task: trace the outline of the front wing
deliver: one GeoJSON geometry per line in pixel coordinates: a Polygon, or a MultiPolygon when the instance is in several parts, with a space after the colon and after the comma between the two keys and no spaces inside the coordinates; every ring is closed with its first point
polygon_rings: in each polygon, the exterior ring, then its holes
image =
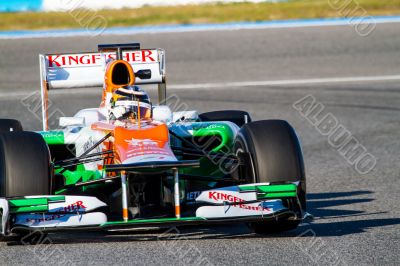
{"type": "Polygon", "coordinates": [[[0,197],[0,209],[1,223],[0,234],[5,236],[23,231],[32,231],[36,230],[47,231],[55,231],[88,229],[100,230],[123,229],[147,227],[165,227],[183,225],[191,225],[242,222],[249,222],[266,221],[281,218],[299,220],[303,217],[300,205],[290,206],[284,203],[286,199],[292,199],[292,202],[298,202],[298,183],[292,183],[276,185],[265,183],[234,186],[204,191],[196,198],[196,202],[199,206],[194,217],[147,219],[136,219],[125,221],[108,221],[106,214],[102,212],[106,204],[94,197],[84,196],[36,196],[6,199],[0,197]]]}

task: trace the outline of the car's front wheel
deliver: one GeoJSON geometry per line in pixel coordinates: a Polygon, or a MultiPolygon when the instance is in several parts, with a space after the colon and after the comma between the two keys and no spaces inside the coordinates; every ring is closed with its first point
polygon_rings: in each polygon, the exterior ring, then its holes
{"type": "Polygon", "coordinates": [[[48,195],[50,192],[50,177],[51,173],[49,149],[42,136],[33,132],[9,132],[5,133],[0,133],[0,197],[17,197],[35,195],[48,195]]]}
{"type": "MultiPolygon", "coordinates": [[[[306,189],[304,165],[302,153],[297,135],[288,122],[280,120],[265,120],[245,124],[238,133],[235,143],[235,149],[236,153],[240,158],[240,153],[246,153],[250,155],[247,163],[240,169],[241,175],[246,175],[244,179],[248,182],[257,183],[280,183],[299,182],[298,198],[301,206],[298,207],[304,211],[306,207],[306,189]]],[[[256,233],[273,233],[291,230],[296,228],[300,224],[300,219],[290,220],[287,216],[273,221],[251,223],[250,226],[256,233]]],[[[293,202],[294,205],[300,205],[296,202],[293,202]]]]}

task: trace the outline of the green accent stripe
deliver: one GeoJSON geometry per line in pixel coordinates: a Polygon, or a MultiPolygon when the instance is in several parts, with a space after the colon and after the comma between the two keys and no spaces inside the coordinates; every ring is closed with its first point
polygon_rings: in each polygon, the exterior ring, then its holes
{"type": "Polygon", "coordinates": [[[263,194],[259,194],[257,195],[257,199],[265,199],[278,198],[295,197],[297,196],[297,192],[280,192],[278,193],[273,193],[263,194]]]}
{"type": "Polygon", "coordinates": [[[264,193],[284,192],[296,192],[297,190],[297,186],[294,184],[289,184],[285,185],[281,185],[263,186],[258,186],[257,189],[259,192],[264,193]]]}
{"type": "Polygon", "coordinates": [[[101,226],[120,225],[139,224],[155,224],[172,222],[187,221],[196,221],[205,220],[204,218],[198,217],[187,217],[185,218],[179,218],[181,219],[175,218],[170,218],[150,219],[140,219],[132,220],[125,222],[124,221],[108,222],[101,225],[101,226]]]}
{"type": "Polygon", "coordinates": [[[54,194],[58,195],[64,193],[66,193],[67,189],[62,189],[60,190],[55,192],[54,194]]]}
{"type": "Polygon", "coordinates": [[[29,198],[13,199],[9,200],[10,212],[13,213],[18,213],[39,212],[46,212],[50,209],[49,208],[48,204],[53,202],[64,201],[65,201],[65,196],[48,196],[50,197],[36,198],[29,198]]]}
{"type": "Polygon", "coordinates": [[[43,212],[47,212],[48,210],[48,205],[39,205],[35,206],[26,206],[10,208],[10,212],[13,213],[18,213],[43,212]]]}
{"type": "Polygon", "coordinates": [[[55,201],[65,201],[65,196],[50,196],[52,197],[48,197],[47,199],[52,202],[55,201]]]}
{"type": "Polygon", "coordinates": [[[295,184],[284,184],[282,185],[262,185],[258,186],[254,185],[245,185],[239,186],[239,189],[243,192],[249,192],[253,191],[257,192],[257,199],[261,200],[264,199],[275,199],[293,197],[297,197],[297,185],[295,184]]]}
{"type": "Polygon", "coordinates": [[[262,193],[284,192],[293,191],[297,191],[297,186],[294,184],[285,184],[283,185],[263,185],[259,186],[251,185],[245,185],[239,186],[239,189],[242,191],[256,191],[262,193]]]}
{"type": "Polygon", "coordinates": [[[239,190],[243,192],[250,191],[255,191],[257,190],[256,186],[239,186],[239,190]]]}
{"type": "Polygon", "coordinates": [[[17,199],[9,200],[9,204],[11,208],[16,207],[23,207],[41,205],[47,205],[48,203],[48,199],[46,198],[25,198],[21,199],[17,199]]]}
{"type": "Polygon", "coordinates": [[[60,201],[65,201],[65,196],[61,195],[63,196],[53,196],[38,198],[27,198],[13,199],[9,200],[10,207],[21,207],[30,206],[43,205],[47,205],[48,203],[60,201]]]}

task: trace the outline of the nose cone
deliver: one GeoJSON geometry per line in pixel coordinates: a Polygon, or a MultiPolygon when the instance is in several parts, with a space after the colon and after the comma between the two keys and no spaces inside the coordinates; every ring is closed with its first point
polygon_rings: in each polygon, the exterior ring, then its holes
{"type": "Polygon", "coordinates": [[[175,162],[177,160],[169,146],[168,128],[163,123],[162,125],[150,126],[148,128],[136,129],[133,130],[120,127],[116,128],[114,132],[116,149],[120,161],[124,164],[129,164],[143,162],[151,162],[164,161],[175,162]]]}
{"type": "Polygon", "coordinates": [[[148,139],[131,139],[125,151],[127,155],[123,161],[123,164],[127,164],[143,162],[169,161],[177,161],[177,160],[172,151],[169,147],[168,143],[162,143],[159,141],[148,139]]]}

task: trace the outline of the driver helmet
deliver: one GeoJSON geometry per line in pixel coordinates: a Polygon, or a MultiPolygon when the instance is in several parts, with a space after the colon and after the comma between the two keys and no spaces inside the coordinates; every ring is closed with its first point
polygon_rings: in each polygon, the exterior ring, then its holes
{"type": "Polygon", "coordinates": [[[141,119],[145,120],[151,118],[152,109],[152,105],[148,96],[146,92],[142,90],[137,86],[126,86],[118,89],[114,92],[111,105],[111,112],[110,117],[112,120],[131,119],[136,120],[141,119]]]}

